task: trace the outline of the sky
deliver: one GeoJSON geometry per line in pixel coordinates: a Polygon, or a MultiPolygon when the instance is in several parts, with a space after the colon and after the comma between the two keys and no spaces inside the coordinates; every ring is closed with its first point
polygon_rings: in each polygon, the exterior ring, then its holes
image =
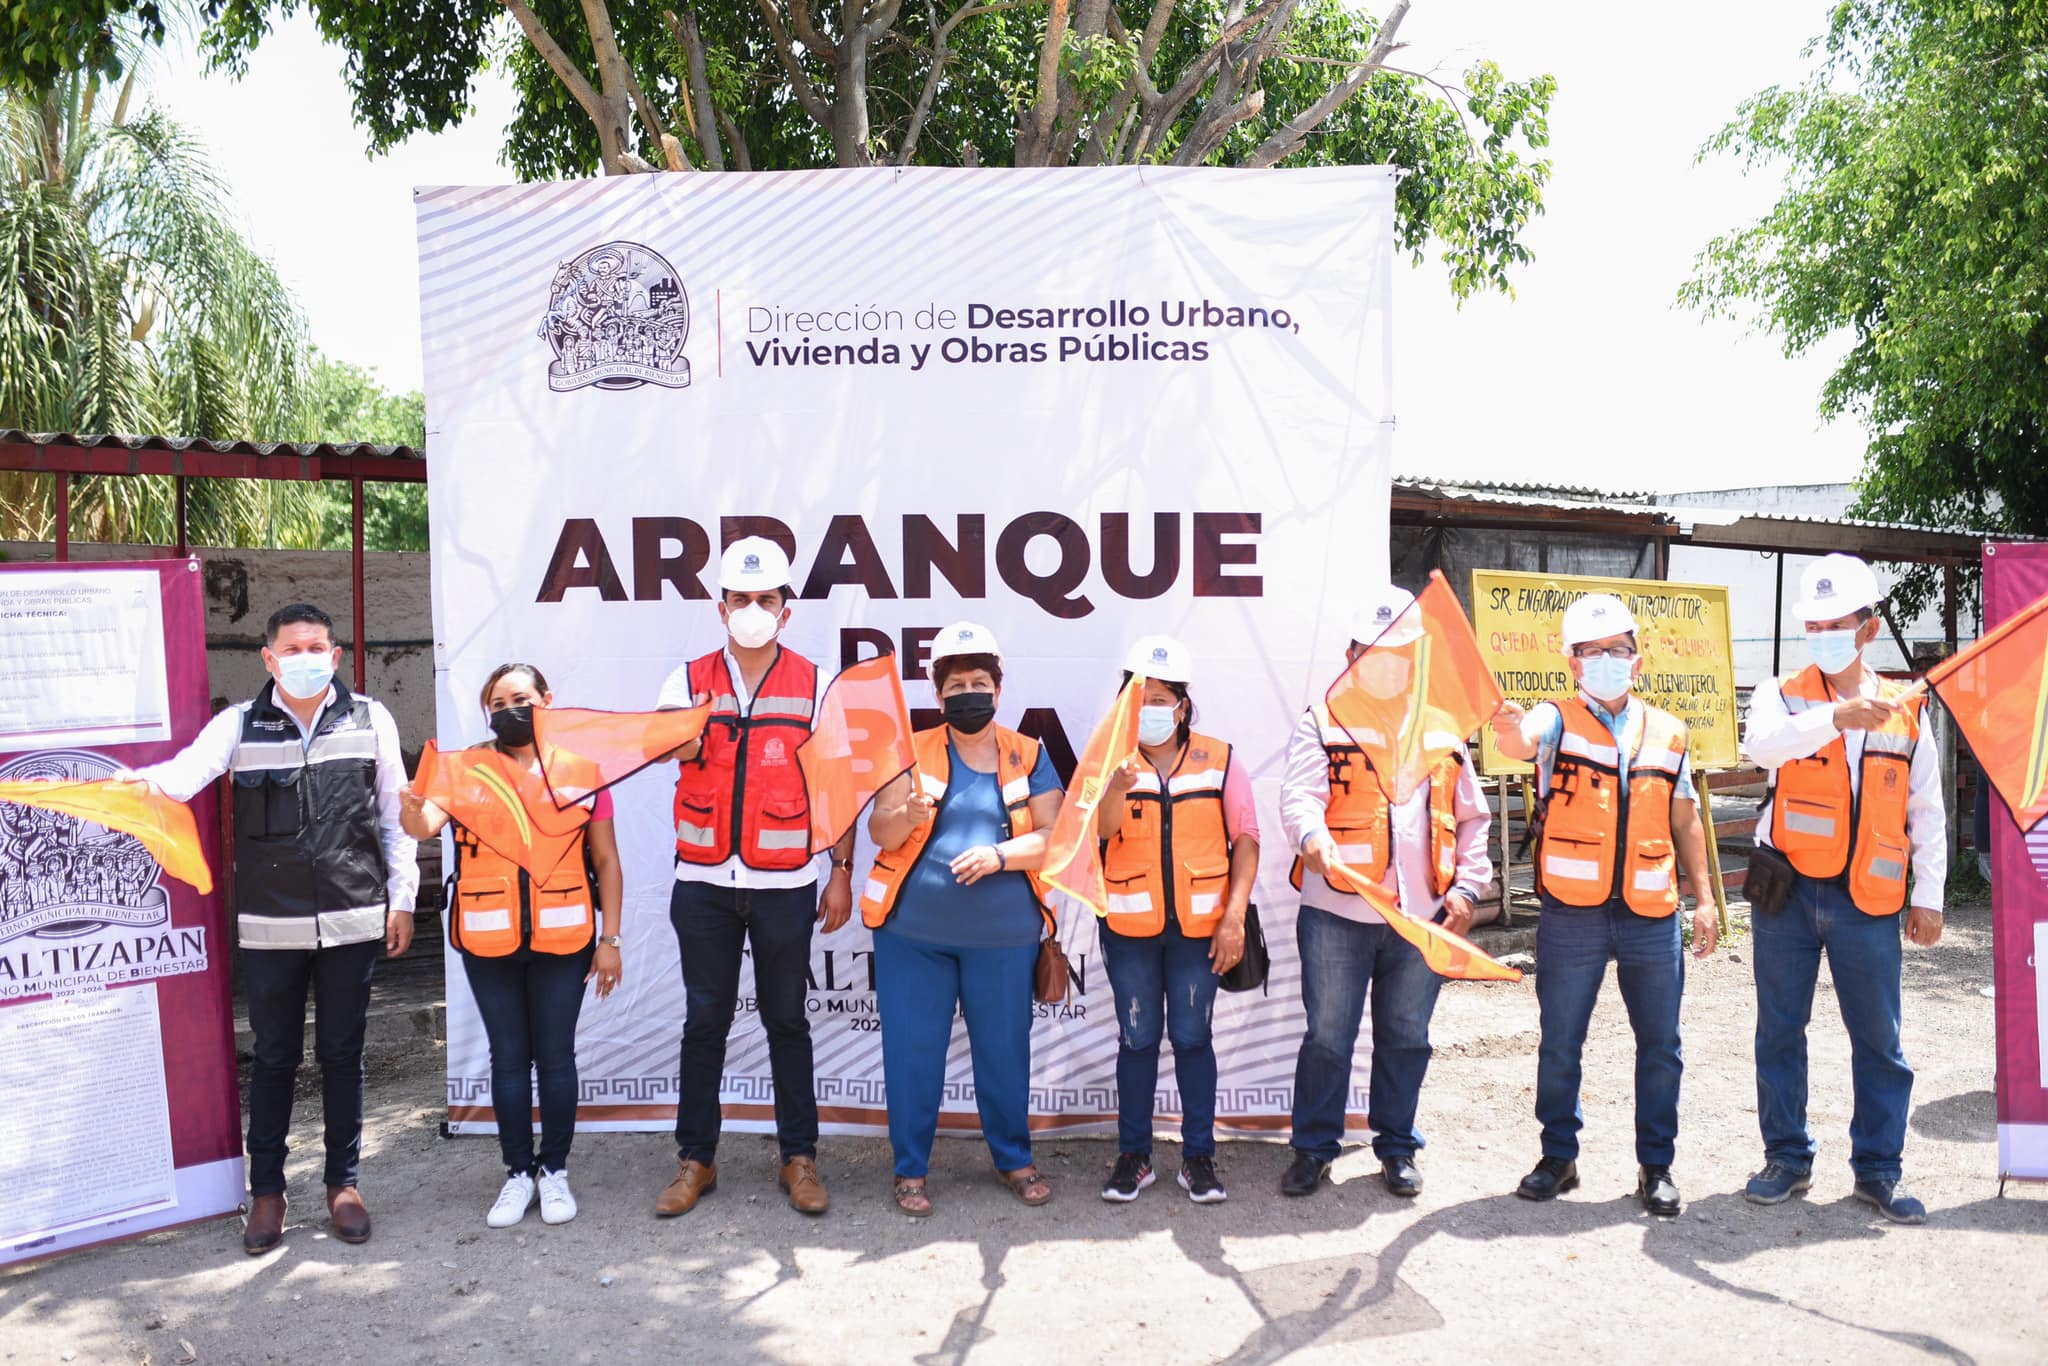
{"type": "MultiPolygon", "coordinates": [[[[1523,239],[1536,258],[1515,275],[1515,295],[1454,300],[1438,261],[1395,268],[1397,475],[1661,491],[1849,480],[1860,466],[1863,436],[1852,423],[1821,424],[1816,399],[1836,353],[1787,359],[1774,338],[1677,309],[1673,300],[1701,247],[1714,235],[1756,218],[1775,198],[1772,176],[1744,177],[1730,160],[1696,164],[1696,152],[1748,93],[1800,77],[1804,45],[1824,28],[1830,0],[1741,0],[1714,9],[1626,0],[1414,0],[1396,63],[1452,77],[1483,55],[1517,78],[1546,71],[1556,77],[1546,210],[1523,239]]],[[[393,388],[417,388],[421,375],[412,186],[511,182],[498,150],[514,106],[508,84],[488,76],[464,125],[372,158],[353,119],[339,50],[324,47],[304,14],[287,21],[252,55],[245,80],[209,73],[189,47],[165,52],[152,71],[153,95],[201,138],[231,187],[252,240],[274,260],[306,310],[315,342],[331,355],[372,368],[393,388]]]]}

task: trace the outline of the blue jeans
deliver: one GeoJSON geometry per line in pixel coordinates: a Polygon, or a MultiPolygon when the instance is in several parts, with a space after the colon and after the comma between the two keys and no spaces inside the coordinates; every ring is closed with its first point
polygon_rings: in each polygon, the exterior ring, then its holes
{"type": "Polygon", "coordinates": [[[536,1075],[542,1138],[537,1167],[553,1173],[566,1170],[577,1117],[578,1087],[575,1031],[585,995],[585,978],[594,955],[594,943],[571,955],[529,953],[497,958],[462,954],[463,969],[489,1041],[493,1105],[503,1160],[509,1175],[536,1172],[532,1117],[536,1075]]]}
{"type": "Polygon", "coordinates": [[[364,1044],[372,975],[385,944],[382,939],[314,950],[243,949],[243,986],[253,1038],[247,1141],[251,1194],[282,1194],[286,1187],[284,1167],[297,1070],[303,1055],[308,991],[315,1003],[315,1056],[322,1075],[326,1186],[357,1185],[364,1106],[364,1044]]]}
{"type": "Polygon", "coordinates": [[[1636,1154],[1643,1166],[1669,1166],[1674,1159],[1682,1062],[1679,1026],[1685,967],[1678,916],[1646,917],[1634,913],[1620,899],[1592,909],[1567,906],[1546,895],[1542,897],[1537,937],[1537,989],[1541,1032],[1535,1113],[1542,1126],[1542,1154],[1569,1162],[1577,1159],[1583,1116],[1579,1101],[1582,1049],[1610,957],[1636,1042],[1635,1085],[1636,1154]]]}
{"type": "Polygon", "coordinates": [[[1146,937],[1123,936],[1105,926],[1101,930],[1102,951],[1115,1001],[1119,1033],[1117,1070],[1120,1152],[1149,1156],[1153,1145],[1152,1131],[1162,1036],[1171,1039],[1181,1105],[1183,1155],[1213,1157],[1218,1066],[1211,1038],[1212,1009],[1219,982],[1209,963],[1210,939],[1186,937],[1174,916],[1168,916],[1162,934],[1146,937]]]}
{"type": "Polygon", "coordinates": [[[678,940],[687,1001],[679,1067],[679,1095],[675,1135],[679,1159],[714,1162],[722,1125],[721,1088],[728,1038],[737,1007],[743,950],[751,948],[756,1003],[768,1044],[779,1150],[784,1163],[797,1156],[815,1156],[819,1125],[814,1083],[814,1053],[807,1012],[811,937],[819,897],[815,882],[791,889],[747,889],[678,880],[672,889],[670,919],[678,940]]]}
{"type": "Polygon", "coordinates": [[[910,939],[884,928],[873,935],[878,1014],[881,1025],[888,1122],[897,1178],[921,1179],[927,1175],[946,1079],[947,1059],[957,1007],[965,1019],[981,1127],[998,1170],[1017,1171],[1033,1164],[1028,1120],[1033,982],[1038,946],[955,948],[910,939]]]}
{"type": "Polygon", "coordinates": [[[1373,1030],[1368,1118],[1374,1152],[1382,1158],[1411,1156],[1425,1144],[1415,1125],[1419,1094],[1432,1052],[1427,1032],[1442,980],[1427,965],[1419,952],[1386,925],[1357,922],[1302,904],[1296,921],[1307,1028],[1296,1065],[1291,1145],[1298,1151],[1331,1162],[1340,1154],[1351,1084],[1352,1060],[1366,1000],[1370,993],[1373,1030]]]}
{"type": "Polygon", "coordinates": [[[1827,954],[1839,1009],[1851,1043],[1854,1105],[1850,1128],[1851,1165],[1858,1181],[1898,1181],[1914,1075],[1901,1050],[1901,915],[1871,916],[1857,909],[1842,886],[1801,876],[1780,912],[1752,917],[1754,973],[1759,1007],[1755,1041],[1759,1118],[1767,1160],[1809,1171],[1817,1148],[1806,1124],[1808,1077],[1806,1037],[1822,950],[1827,954]]]}

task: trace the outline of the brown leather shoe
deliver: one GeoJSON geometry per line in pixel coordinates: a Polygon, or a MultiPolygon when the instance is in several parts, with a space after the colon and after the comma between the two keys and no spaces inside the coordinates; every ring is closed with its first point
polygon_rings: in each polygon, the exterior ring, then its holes
{"type": "Polygon", "coordinates": [[[371,1220],[356,1188],[329,1186],[327,1190],[327,1202],[334,1236],[344,1242],[357,1245],[366,1242],[371,1235],[371,1220]]]}
{"type": "Polygon", "coordinates": [[[791,1159],[781,1167],[779,1181],[781,1188],[788,1196],[791,1207],[801,1213],[812,1216],[823,1214],[829,1207],[828,1192],[817,1171],[815,1160],[808,1156],[799,1156],[791,1159]]]}
{"type": "Polygon", "coordinates": [[[695,1207],[701,1197],[715,1190],[717,1182],[716,1164],[684,1159],[679,1160],[677,1174],[658,1196],[656,1210],[658,1217],[673,1217],[686,1213],[695,1207]]]}
{"type": "Polygon", "coordinates": [[[276,1247],[281,1241],[287,1205],[286,1197],[282,1192],[252,1196],[245,1224],[243,1243],[245,1251],[251,1255],[259,1255],[276,1247]]]}

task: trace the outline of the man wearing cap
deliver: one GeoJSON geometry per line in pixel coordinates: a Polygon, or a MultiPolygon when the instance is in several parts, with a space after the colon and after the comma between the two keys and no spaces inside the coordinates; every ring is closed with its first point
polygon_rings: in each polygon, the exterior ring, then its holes
{"type": "Polygon", "coordinates": [[[1540,1034],[1536,1115],[1542,1126],[1542,1158],[1516,1190],[1524,1199],[1549,1200],[1578,1186],[1581,1052],[1610,958],[1636,1041],[1635,1102],[1638,1197],[1649,1213],[1670,1218],[1680,1211],[1680,1196],[1672,1176],[1682,1064],[1679,1024],[1685,969],[1678,914],[1681,869],[1697,901],[1692,921],[1695,957],[1712,953],[1718,936],[1684,721],[1632,695],[1643,665],[1632,615],[1618,596],[1592,593],[1570,604],[1562,623],[1563,647],[1579,690],[1575,696],[1528,709],[1506,701],[1493,720],[1497,746],[1510,758],[1535,761],[1543,800],[1536,876],[1541,906],[1537,945],[1540,1034]]]}
{"type": "Polygon", "coordinates": [[[1901,1159],[1913,1078],[1901,1046],[1901,934],[1926,948],[1942,936],[1947,844],[1939,760],[1935,745],[1924,742],[1921,701],[1869,669],[1863,655],[1878,634],[1881,588],[1867,563],[1836,553],[1807,566],[1794,610],[1804,626],[1812,662],[1797,673],[1756,688],[1751,699],[1745,749],[1771,776],[1755,837],[1791,864],[1790,890],[1779,910],[1756,910],[1752,918],[1758,1011],[1755,1047],[1764,1165],[1744,1189],[1751,1203],[1776,1204],[1808,1189],[1816,1146],[1806,1124],[1808,1025],[1820,958],[1824,950],[1851,1047],[1854,1107],[1850,1128],[1854,1196],[1897,1223],[1921,1223],[1926,1209],[1901,1184],[1901,1159]]]}
{"type": "MultiPolygon", "coordinates": [[[[1396,807],[1365,753],[1319,701],[1305,711],[1289,742],[1281,794],[1282,829],[1298,854],[1291,879],[1302,895],[1296,923],[1307,1027],[1297,1058],[1292,1119],[1293,1162],[1280,1179],[1284,1196],[1315,1194],[1339,1153],[1351,1091],[1352,1058],[1368,994],[1372,1005],[1372,1055],[1368,1115],[1383,1182],[1392,1194],[1412,1198],[1423,1183],[1414,1159],[1424,1142],[1415,1125],[1421,1087],[1432,1052],[1428,1030],[1441,981],[1416,950],[1337,877],[1345,867],[1395,893],[1405,913],[1464,934],[1493,868],[1486,848],[1490,815],[1463,747],[1440,762],[1423,787],[1396,807]]],[[[1368,596],[1352,627],[1346,663],[1354,662],[1376,640],[1392,644],[1421,630],[1409,592],[1387,584],[1368,596]]],[[[1407,687],[1406,677],[1383,679],[1387,697],[1407,687]]]]}
{"type": "Polygon", "coordinates": [[[657,702],[665,710],[710,702],[711,714],[702,737],[674,752],[681,765],[674,800],[677,868],[669,915],[679,944],[686,997],[676,1128],[678,1171],[657,1199],[656,1212],[664,1218],[684,1214],[716,1187],[721,1080],[743,958],[750,948],[758,1012],[768,1041],[781,1165],[779,1182],[795,1210],[822,1215],[830,1202],[815,1163],[818,1126],[807,1003],[812,924],[829,933],[844,925],[851,912],[852,831],[832,850],[830,874],[821,897],[810,843],[808,799],[795,752],[811,731],[826,680],[813,662],[778,643],[790,616],[791,572],[786,552],[764,537],[735,540],[721,559],[719,614],[729,636],[724,646],[674,670],[657,702]]]}

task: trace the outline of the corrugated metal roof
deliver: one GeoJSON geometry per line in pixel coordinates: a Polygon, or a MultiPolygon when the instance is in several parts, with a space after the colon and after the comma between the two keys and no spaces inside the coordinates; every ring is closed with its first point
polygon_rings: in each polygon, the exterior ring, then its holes
{"type": "Polygon", "coordinates": [[[1392,481],[1398,486],[1435,488],[1449,493],[1457,491],[1492,494],[1524,495],[1531,501],[1562,500],[1567,503],[1592,502],[1611,505],[1621,503],[1647,503],[1655,496],[1644,492],[1603,490],[1585,486],[1554,484],[1464,481],[1396,474],[1392,481]]]}
{"type": "Polygon", "coordinates": [[[248,441],[216,442],[196,438],[113,434],[42,433],[0,428],[0,444],[97,449],[196,451],[205,453],[306,458],[347,457],[424,460],[424,452],[412,446],[363,443],[273,443],[248,441]]]}

